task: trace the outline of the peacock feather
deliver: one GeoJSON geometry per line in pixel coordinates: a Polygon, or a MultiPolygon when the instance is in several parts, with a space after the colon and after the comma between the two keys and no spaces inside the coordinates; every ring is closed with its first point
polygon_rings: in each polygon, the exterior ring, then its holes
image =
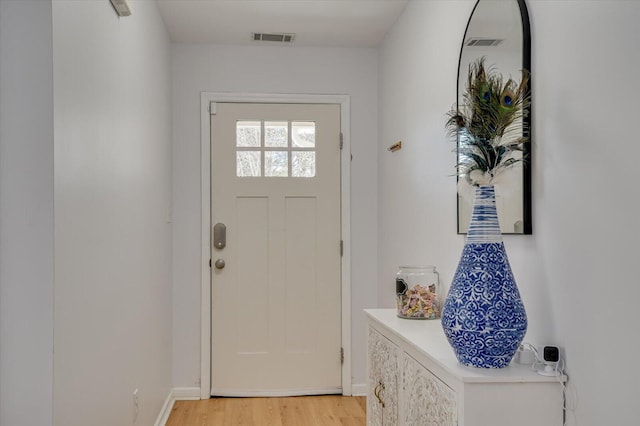
{"type": "Polygon", "coordinates": [[[485,68],[485,58],[481,58],[469,65],[467,88],[458,107],[450,111],[446,125],[449,135],[456,138],[458,159],[457,168],[457,175],[472,185],[490,184],[500,172],[524,159],[522,155],[514,155],[523,151],[523,146],[528,140],[527,128],[523,133],[521,126],[512,126],[517,120],[521,122],[530,99],[528,91],[528,73],[523,71],[519,83],[511,78],[504,81],[503,76],[491,68],[485,68]]]}

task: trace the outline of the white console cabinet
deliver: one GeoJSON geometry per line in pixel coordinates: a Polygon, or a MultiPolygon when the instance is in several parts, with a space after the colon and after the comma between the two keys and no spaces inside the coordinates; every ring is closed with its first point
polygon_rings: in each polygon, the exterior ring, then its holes
{"type": "Polygon", "coordinates": [[[368,425],[373,426],[396,425],[398,417],[399,353],[398,346],[370,327],[368,344],[369,352],[369,394],[367,400],[367,411],[368,425]]]}
{"type": "Polygon", "coordinates": [[[368,426],[533,426],[561,426],[563,422],[563,404],[561,378],[541,376],[532,371],[530,366],[514,364],[502,369],[482,369],[463,366],[457,361],[438,320],[412,320],[397,318],[395,309],[372,309],[365,311],[368,318],[368,336],[367,359],[369,391],[367,397],[367,422],[368,426]]]}

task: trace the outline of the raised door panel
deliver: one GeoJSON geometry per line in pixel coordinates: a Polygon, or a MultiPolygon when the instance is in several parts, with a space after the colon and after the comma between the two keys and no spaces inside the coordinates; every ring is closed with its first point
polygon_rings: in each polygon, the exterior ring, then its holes
{"type": "Polygon", "coordinates": [[[403,352],[401,361],[402,381],[401,399],[403,406],[402,414],[403,420],[402,424],[408,426],[457,426],[457,400],[456,393],[411,356],[403,352]]]}
{"type": "Polygon", "coordinates": [[[369,393],[367,399],[367,425],[372,426],[398,426],[398,375],[399,347],[372,328],[369,328],[368,339],[368,351],[369,393]]]}

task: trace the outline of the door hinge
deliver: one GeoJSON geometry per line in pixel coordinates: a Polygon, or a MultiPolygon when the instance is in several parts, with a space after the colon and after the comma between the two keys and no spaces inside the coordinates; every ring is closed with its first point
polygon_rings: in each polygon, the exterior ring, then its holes
{"type": "Polygon", "coordinates": [[[344,249],[344,245],[343,240],[340,240],[340,256],[343,257],[344,249]]]}
{"type": "Polygon", "coordinates": [[[344,348],[341,347],[340,352],[340,360],[341,364],[344,364],[344,348]]]}
{"type": "Polygon", "coordinates": [[[209,111],[211,115],[215,115],[217,112],[217,103],[215,102],[210,102],[209,107],[209,111]]]}
{"type": "Polygon", "coordinates": [[[343,148],[344,142],[343,133],[340,133],[339,147],[341,151],[343,148]]]}

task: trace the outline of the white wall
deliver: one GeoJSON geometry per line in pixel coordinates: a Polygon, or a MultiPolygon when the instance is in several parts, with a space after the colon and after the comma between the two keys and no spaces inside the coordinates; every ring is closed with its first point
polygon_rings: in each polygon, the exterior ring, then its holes
{"type": "MultiPolygon", "coordinates": [[[[529,0],[532,28],[533,130],[533,236],[505,236],[505,243],[530,321],[526,341],[537,344],[557,344],[565,350],[571,392],[568,426],[635,425],[640,414],[636,396],[640,373],[635,364],[640,346],[637,340],[637,302],[640,298],[637,274],[637,221],[640,214],[636,173],[640,147],[633,132],[637,114],[637,95],[640,91],[637,22],[640,18],[640,3],[632,1],[561,1],[529,0]]],[[[451,176],[455,159],[443,128],[447,111],[455,100],[455,79],[459,46],[473,1],[442,1],[412,1],[380,49],[379,274],[380,305],[393,306],[392,277],[399,262],[423,261],[436,264],[442,274],[442,283],[449,286],[464,242],[455,232],[455,179],[451,176]],[[391,141],[400,139],[405,143],[402,150],[394,154],[383,151],[391,141]]]]}
{"type": "Polygon", "coordinates": [[[173,168],[174,217],[173,300],[174,305],[173,380],[174,386],[197,387],[200,375],[200,297],[201,283],[200,246],[201,230],[200,179],[200,95],[201,91],[255,93],[348,94],[351,101],[351,144],[353,159],[351,166],[352,246],[352,312],[353,384],[365,384],[365,325],[362,308],[375,306],[377,302],[376,286],[377,196],[376,150],[377,138],[376,118],[377,114],[377,55],[375,49],[337,49],[317,48],[193,45],[175,44],[172,49],[174,133],[173,168]]]}
{"type": "Polygon", "coordinates": [[[444,128],[447,112],[455,102],[457,66],[460,45],[466,24],[466,19],[474,2],[415,1],[410,3],[380,48],[379,73],[380,89],[379,132],[380,136],[379,157],[379,301],[381,306],[393,307],[395,298],[394,276],[400,264],[434,264],[440,272],[442,286],[446,287],[451,280],[464,239],[456,235],[456,201],[453,144],[447,140],[444,128]],[[395,140],[403,140],[403,148],[394,154],[385,149],[395,140]]]}
{"type": "Polygon", "coordinates": [[[54,245],[53,238],[53,62],[51,36],[52,30],[52,10],[51,1],[0,0],[0,396],[0,425],[5,426],[32,425],[48,425],[52,424],[53,338],[54,245]]]}
{"type": "Polygon", "coordinates": [[[537,160],[534,171],[534,227],[538,249],[536,265],[541,279],[548,282],[550,306],[555,341],[566,348],[568,368],[579,400],[574,423],[579,425],[634,424],[640,416],[637,394],[640,372],[636,366],[640,344],[636,338],[638,321],[637,302],[640,298],[637,274],[637,244],[640,203],[636,197],[639,192],[636,175],[640,146],[633,134],[638,112],[637,96],[640,92],[637,24],[640,19],[640,3],[632,1],[561,2],[557,4],[536,0],[531,5],[533,52],[535,156],[537,160]]]}
{"type": "Polygon", "coordinates": [[[133,16],[119,19],[108,1],[70,1],[56,0],[53,4],[55,147],[55,307],[54,424],[61,426],[133,425],[133,391],[138,387],[140,407],[137,425],[152,425],[171,387],[171,227],[167,219],[171,202],[171,152],[170,43],[155,2],[132,1],[133,16]]]}

